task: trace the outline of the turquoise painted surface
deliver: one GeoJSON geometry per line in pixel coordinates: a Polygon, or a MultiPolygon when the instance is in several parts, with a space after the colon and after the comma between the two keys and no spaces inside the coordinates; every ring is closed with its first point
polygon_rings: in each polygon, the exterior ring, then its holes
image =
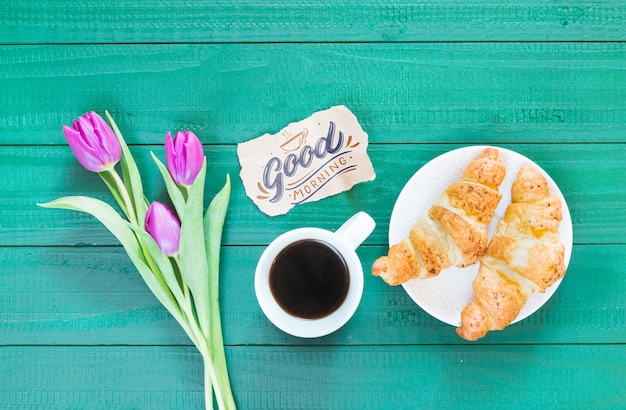
{"type": "Polygon", "coordinates": [[[162,143],[168,130],[192,129],[203,140],[210,165],[206,199],[219,189],[227,172],[233,179],[233,193],[224,237],[221,300],[230,372],[237,403],[241,409],[588,408],[625,408],[626,267],[626,95],[625,2],[569,1],[559,3],[448,1],[427,4],[259,1],[173,2],[160,0],[131,4],[121,1],[49,2],[8,1],[0,10],[0,279],[0,409],[194,409],[203,407],[201,358],[175,322],[149,292],[112,236],[87,215],[36,208],[34,204],[72,193],[108,198],[100,179],[79,167],[65,143],[60,128],[87,110],[110,111],[122,129],[146,179],[146,194],[154,199],[165,195],[149,151],[163,157],[162,143]],[[396,197],[409,177],[426,162],[449,150],[474,143],[509,147],[536,161],[555,179],[568,201],[574,225],[574,250],[567,276],[553,298],[533,316],[471,345],[455,336],[454,330],[421,310],[400,287],[393,288],[366,274],[363,301],[355,317],[340,331],[320,339],[302,340],[283,334],[265,319],[254,299],[252,272],[265,244],[285,230],[311,224],[332,229],[357,210],[367,210],[379,225],[359,251],[365,270],[386,250],[389,218],[396,197]],[[369,152],[378,178],[335,197],[298,207],[285,216],[269,219],[248,200],[238,177],[237,144],[339,103],[348,105],[370,136],[369,152]]]}

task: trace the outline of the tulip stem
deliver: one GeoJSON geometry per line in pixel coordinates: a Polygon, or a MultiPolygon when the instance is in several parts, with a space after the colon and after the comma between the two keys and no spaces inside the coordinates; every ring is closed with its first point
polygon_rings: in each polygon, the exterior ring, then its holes
{"type": "MultiPolygon", "coordinates": [[[[198,348],[202,351],[202,347],[200,344],[201,341],[199,337],[204,341],[204,337],[202,333],[199,329],[196,316],[193,309],[192,299],[189,287],[182,274],[180,275],[181,287],[183,292],[184,300],[179,302],[183,309],[183,311],[186,316],[188,321],[194,330],[194,333],[199,343],[196,344],[198,348]]],[[[170,259],[174,260],[175,265],[179,272],[181,272],[181,266],[178,254],[170,259]]]]}
{"type": "Polygon", "coordinates": [[[116,172],[114,168],[109,169],[104,172],[109,172],[116,184],[119,192],[121,196],[126,209],[125,208],[125,213],[131,223],[139,227],[139,226],[132,202],[124,184],[118,173],[116,172]]]}
{"type": "Polygon", "coordinates": [[[190,194],[191,186],[183,185],[179,185],[180,190],[183,196],[183,198],[186,204],[190,194]]]}
{"type": "MultiPolygon", "coordinates": [[[[211,345],[207,337],[201,330],[194,312],[191,293],[187,284],[181,274],[182,286],[185,299],[183,309],[195,339],[194,341],[203,358],[204,366],[205,400],[206,410],[213,409],[213,398],[214,394],[220,409],[227,409],[234,408],[234,402],[231,407],[230,402],[226,402],[221,390],[223,387],[220,382],[224,382],[224,377],[217,372],[223,373],[226,369],[217,369],[213,359],[211,345]]],[[[177,268],[181,270],[180,258],[177,255],[172,257],[177,268]]]]}
{"type": "MultiPolygon", "coordinates": [[[[182,274],[182,269],[180,261],[179,255],[175,255],[170,258],[174,261],[175,266],[178,271],[180,283],[183,293],[185,299],[185,303],[186,311],[191,309],[192,304],[191,303],[191,297],[189,287],[182,274]]],[[[192,313],[191,311],[187,313],[192,313]]]]}

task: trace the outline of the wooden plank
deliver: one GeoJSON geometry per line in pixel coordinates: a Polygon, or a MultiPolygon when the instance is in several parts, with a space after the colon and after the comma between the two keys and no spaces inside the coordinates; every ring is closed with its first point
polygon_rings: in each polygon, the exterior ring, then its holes
{"type": "Polygon", "coordinates": [[[626,129],[626,42],[604,43],[493,43],[306,44],[120,45],[81,46],[7,46],[0,49],[0,145],[64,143],[60,128],[88,110],[111,111],[130,144],[161,144],[167,130],[192,129],[211,143],[236,143],[279,130],[287,124],[334,105],[344,104],[354,111],[373,142],[494,143],[551,142],[622,142],[626,129]]]}
{"type": "MultiPolygon", "coordinates": [[[[621,408],[625,405],[623,391],[626,386],[626,357],[623,345],[547,345],[543,346],[475,346],[269,347],[242,346],[226,349],[234,393],[239,409],[349,409],[420,408],[456,409],[475,405],[484,408],[543,408],[560,409],[583,408],[621,408]]],[[[62,409],[67,408],[173,410],[202,408],[202,367],[200,355],[191,347],[171,346],[150,347],[106,346],[81,347],[55,346],[0,347],[0,361],[3,365],[0,387],[0,403],[5,410],[32,408],[62,409]]]]}
{"type": "MultiPolygon", "coordinates": [[[[206,150],[210,166],[205,203],[222,187],[226,173],[230,174],[234,184],[225,233],[224,244],[266,244],[285,230],[310,224],[329,229],[335,229],[356,211],[365,210],[377,220],[377,227],[367,244],[387,244],[388,223],[395,200],[405,183],[424,164],[439,155],[460,146],[445,144],[372,144],[368,150],[378,177],[375,181],[357,185],[347,193],[296,207],[285,216],[271,218],[262,213],[245,194],[240,178],[236,146],[208,145],[206,150]],[[325,220],[311,220],[307,215],[326,215],[325,220]],[[409,158],[400,168],[396,158],[409,158]],[[329,214],[326,209],[337,210],[329,214]]],[[[117,245],[116,240],[91,216],[74,212],[38,208],[35,204],[68,195],[86,195],[109,199],[106,189],[99,177],[81,168],[67,146],[41,147],[35,145],[0,148],[0,173],[4,178],[4,188],[0,194],[0,245],[117,245]]],[[[620,182],[626,165],[626,146],[622,144],[503,144],[535,161],[549,173],[560,187],[568,203],[574,224],[575,243],[624,243],[626,230],[626,186],[620,182]]],[[[164,159],[162,146],[139,146],[132,149],[145,177],[147,198],[165,200],[163,184],[149,154],[151,150],[164,159]]]]}
{"type": "Polygon", "coordinates": [[[75,2],[49,2],[42,0],[24,2],[11,0],[0,9],[0,41],[5,44],[26,43],[195,42],[273,42],[418,41],[474,41],[497,40],[547,41],[564,40],[624,40],[626,7],[622,0],[610,2],[592,0],[550,4],[535,0],[518,1],[513,4],[501,1],[486,2],[475,0],[460,2],[449,0],[427,3],[405,2],[346,2],[322,1],[298,3],[282,0],[267,2],[256,0],[234,1],[219,0],[210,2],[190,1],[184,2],[151,0],[136,4],[121,0],[104,3],[94,0],[75,2]]]}
{"type": "MultiPolygon", "coordinates": [[[[83,345],[116,344],[130,345],[191,344],[186,336],[166,311],[150,293],[126,256],[119,248],[93,247],[1,248],[2,269],[0,275],[3,296],[0,300],[0,345],[43,344],[78,344],[83,345]]],[[[623,273],[626,245],[580,246],[574,248],[572,261],[564,281],[552,299],[533,315],[501,332],[493,332],[480,342],[489,344],[540,343],[622,343],[626,338],[626,277],[623,273]]],[[[454,328],[438,321],[420,309],[400,287],[391,287],[368,273],[372,262],[387,250],[381,246],[366,246],[359,249],[365,273],[365,289],[361,304],[356,314],[346,326],[336,333],[313,342],[326,345],[415,344],[458,344],[465,342],[454,333],[454,328]]],[[[254,294],[254,268],[263,248],[257,246],[235,247],[223,247],[221,270],[221,309],[226,343],[230,345],[309,345],[311,341],[286,335],[272,325],[261,312],[254,294]]]]}

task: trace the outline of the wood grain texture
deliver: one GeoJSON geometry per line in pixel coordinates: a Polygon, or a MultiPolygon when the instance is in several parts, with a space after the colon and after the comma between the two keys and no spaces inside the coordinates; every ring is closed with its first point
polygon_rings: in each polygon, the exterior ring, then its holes
{"type": "Polygon", "coordinates": [[[0,410],[37,409],[203,409],[203,387],[201,357],[166,310],[153,297],[114,238],[91,217],[72,212],[37,208],[34,204],[66,195],[88,195],[109,200],[103,182],[75,162],[60,129],[87,110],[110,111],[120,126],[144,174],[148,198],[164,200],[165,190],[148,152],[162,157],[165,132],[192,129],[204,142],[210,164],[205,201],[211,199],[229,172],[234,183],[222,250],[220,299],[228,363],[237,403],[241,409],[593,409],[626,408],[626,276],[624,272],[626,257],[626,0],[503,1],[443,0],[434,2],[201,0],[82,1],[6,0],[0,7],[0,236],[0,410]],[[472,344],[458,338],[452,328],[423,312],[400,287],[391,287],[367,273],[374,259],[386,252],[388,221],[400,189],[417,169],[442,153],[469,144],[490,144],[515,150],[540,164],[561,187],[572,213],[575,246],[567,275],[552,299],[531,317],[472,344]],[[283,231],[309,224],[332,230],[357,210],[369,211],[379,225],[358,252],[366,273],[363,299],[355,316],[341,330],[320,339],[304,340],[285,335],[265,318],[254,298],[254,267],[265,245],[283,231]],[[297,207],[284,217],[266,218],[245,195],[239,176],[235,145],[337,104],[349,106],[370,136],[370,153],[378,179],[326,200],[297,207]]]}
{"type": "Polygon", "coordinates": [[[191,129],[205,136],[207,143],[233,143],[278,131],[288,123],[306,118],[313,112],[343,103],[353,111],[374,143],[464,143],[621,142],[626,131],[626,42],[580,43],[495,43],[232,44],[184,45],[8,46],[0,49],[0,145],[23,144],[65,144],[59,128],[88,110],[111,111],[130,144],[161,144],[167,130],[191,129]]]}
{"type": "MultiPolygon", "coordinates": [[[[150,345],[191,344],[186,336],[166,311],[150,293],[123,251],[119,248],[101,247],[92,248],[36,247],[36,248],[3,248],[0,278],[4,297],[0,301],[0,345],[45,345],[68,344],[90,345],[111,344],[150,345]]],[[[623,245],[574,246],[572,261],[564,281],[553,298],[532,316],[500,332],[490,333],[481,343],[493,344],[540,343],[622,343],[626,338],[626,278],[622,273],[626,250],[623,245]],[[592,260],[594,269],[587,268],[592,260]]],[[[339,331],[315,342],[322,345],[433,344],[465,344],[454,332],[454,328],[438,321],[420,309],[400,287],[390,287],[369,273],[369,268],[375,259],[387,250],[382,246],[366,246],[358,250],[365,272],[365,290],[359,310],[347,325],[339,331]]],[[[308,345],[311,341],[294,338],[281,332],[266,319],[256,302],[253,285],[254,267],[263,247],[229,247],[223,247],[221,273],[221,302],[226,344],[232,345],[308,345]]]]}
{"type": "MultiPolygon", "coordinates": [[[[231,377],[238,407],[244,409],[401,409],[427,408],[458,409],[471,407],[520,409],[548,407],[552,409],[591,408],[623,408],[623,389],[626,384],[625,359],[622,345],[595,345],[493,346],[437,346],[305,347],[245,346],[227,349],[227,358],[231,364],[231,377]],[[594,380],[605,380],[603,384],[589,384],[594,380]]],[[[6,347],[0,347],[0,359],[4,371],[14,376],[0,384],[0,405],[7,410],[44,407],[48,409],[87,408],[114,410],[120,409],[183,410],[202,407],[201,357],[193,348],[180,346],[6,347]]]]}
{"type": "Polygon", "coordinates": [[[0,11],[0,41],[5,44],[25,43],[198,42],[335,42],[358,41],[390,42],[405,41],[486,41],[624,40],[626,31],[625,24],[626,6],[623,1],[573,1],[550,3],[534,0],[511,2],[474,0],[462,2],[447,0],[429,3],[392,1],[388,2],[315,1],[295,2],[283,0],[268,2],[257,0],[230,1],[222,0],[207,2],[196,0],[181,2],[169,0],[152,0],[136,3],[125,0],[102,2],[91,0],[76,2],[60,2],[9,0],[0,11]]]}
{"type": "MultiPolygon", "coordinates": [[[[333,230],[358,210],[366,210],[377,222],[377,228],[366,244],[387,244],[387,229],[393,205],[403,186],[420,167],[437,156],[460,146],[449,144],[373,144],[367,149],[378,177],[375,181],[357,185],[349,192],[320,201],[298,206],[285,216],[270,218],[261,212],[246,195],[240,179],[235,145],[211,145],[206,147],[209,171],[205,203],[222,187],[226,173],[231,174],[233,189],[223,243],[230,245],[254,245],[267,244],[285,230],[301,226],[307,215],[327,215],[322,219],[310,219],[309,224],[333,230]],[[407,158],[400,167],[397,163],[397,157],[407,158]],[[329,214],[326,209],[337,210],[329,214]]],[[[106,188],[98,176],[83,169],[73,157],[68,146],[19,146],[0,149],[0,173],[5,179],[5,187],[0,194],[0,245],[116,245],[116,240],[91,216],[74,212],[39,208],[35,205],[68,195],[89,195],[111,201],[106,188]]],[[[503,147],[512,149],[530,158],[544,168],[558,184],[566,199],[573,219],[575,242],[580,244],[597,243],[624,243],[626,233],[626,187],[620,180],[626,165],[626,144],[504,144],[503,147]]],[[[150,156],[151,150],[164,159],[162,146],[131,147],[145,179],[147,197],[151,200],[165,200],[164,186],[150,156]]]]}

